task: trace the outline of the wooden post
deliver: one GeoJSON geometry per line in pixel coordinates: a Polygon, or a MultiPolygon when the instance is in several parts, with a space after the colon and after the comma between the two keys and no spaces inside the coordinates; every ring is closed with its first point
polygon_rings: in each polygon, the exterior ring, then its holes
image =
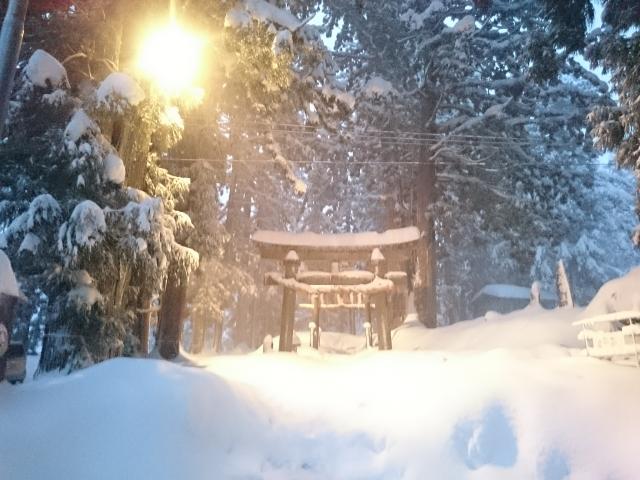
{"type": "Polygon", "coordinates": [[[371,348],[373,346],[372,333],[372,320],[373,322],[372,314],[371,301],[370,297],[366,296],[365,299],[366,319],[364,325],[366,341],[367,348],[371,348]]]}
{"type": "MultiPolygon", "coordinates": [[[[391,301],[389,292],[381,292],[374,296],[376,308],[376,312],[378,340],[378,346],[379,350],[391,350],[392,346],[391,341],[390,318],[393,314],[391,301]]],[[[386,262],[384,256],[377,248],[372,251],[371,258],[371,262],[375,276],[383,279],[386,272],[386,262]]]]}
{"type": "Polygon", "coordinates": [[[378,318],[378,344],[379,350],[392,350],[391,327],[390,329],[393,313],[392,303],[391,299],[392,299],[391,293],[383,293],[378,296],[382,305],[378,318]]]}
{"type": "MultiPolygon", "coordinates": [[[[283,287],[283,298],[281,316],[281,325],[280,334],[279,351],[284,352],[291,352],[293,349],[293,340],[296,300],[296,289],[283,287]]],[[[284,260],[284,279],[290,279],[295,278],[296,276],[300,261],[296,252],[292,249],[286,256],[284,260]]]]}
{"type": "Polygon", "coordinates": [[[355,309],[350,309],[348,310],[349,320],[349,330],[350,334],[355,335],[356,335],[356,326],[355,309]]]}
{"type": "Polygon", "coordinates": [[[321,306],[320,301],[320,297],[317,295],[313,295],[313,319],[314,327],[312,331],[312,347],[315,349],[319,349],[320,335],[320,310],[321,306]]]}

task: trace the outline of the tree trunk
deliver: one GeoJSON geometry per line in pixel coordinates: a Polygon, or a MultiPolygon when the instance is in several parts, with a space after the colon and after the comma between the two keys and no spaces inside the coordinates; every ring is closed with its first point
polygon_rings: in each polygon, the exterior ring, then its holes
{"type": "Polygon", "coordinates": [[[23,38],[25,21],[28,5],[28,0],[9,0],[7,11],[2,25],[2,29],[0,33],[0,137],[3,133],[8,114],[10,97],[12,92],[16,71],[16,67],[18,60],[23,38]]]}
{"type": "Polygon", "coordinates": [[[194,354],[198,354],[202,352],[204,345],[206,324],[205,320],[202,315],[197,313],[192,315],[192,335],[190,352],[194,354]]]}
{"type": "Polygon", "coordinates": [[[562,260],[557,262],[556,279],[556,284],[558,296],[558,306],[562,308],[565,307],[573,308],[574,304],[571,291],[570,283],[562,260]]]}
{"type": "Polygon", "coordinates": [[[218,353],[222,350],[222,341],[224,325],[224,320],[222,316],[214,321],[214,335],[212,344],[212,348],[213,352],[218,353]]]}
{"type": "Polygon", "coordinates": [[[180,344],[182,329],[182,316],[186,299],[186,294],[187,282],[182,280],[173,267],[171,268],[168,278],[159,314],[158,339],[158,350],[163,359],[172,359],[178,356],[180,348],[180,344]]]}
{"type": "Polygon", "coordinates": [[[428,328],[437,328],[437,296],[436,292],[437,272],[437,258],[435,232],[435,224],[432,210],[436,199],[436,172],[435,163],[429,158],[423,156],[418,170],[416,190],[417,194],[416,203],[416,225],[421,233],[421,237],[417,253],[417,269],[414,281],[414,299],[419,319],[428,328]]]}

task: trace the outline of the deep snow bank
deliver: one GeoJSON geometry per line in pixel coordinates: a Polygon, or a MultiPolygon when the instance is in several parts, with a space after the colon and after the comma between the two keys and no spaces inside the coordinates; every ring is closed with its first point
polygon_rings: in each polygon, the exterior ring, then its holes
{"type": "Polygon", "coordinates": [[[622,277],[611,280],[603,285],[585,310],[584,317],[589,317],[623,311],[640,310],[640,267],[636,267],[622,277]]]}
{"type": "Polygon", "coordinates": [[[313,356],[276,354],[208,358],[203,368],[187,368],[156,360],[113,360],[67,377],[48,378],[18,387],[0,385],[0,478],[14,480],[49,479],[82,480],[133,478],[137,480],[214,479],[435,479],[439,480],[490,479],[600,479],[635,480],[640,467],[635,438],[640,428],[640,417],[633,413],[640,399],[639,371],[569,354],[564,348],[479,351],[367,352],[349,356],[317,353],[313,356]]]}
{"type": "Polygon", "coordinates": [[[410,350],[437,350],[460,351],[487,350],[499,348],[520,349],[537,349],[545,346],[582,347],[583,343],[577,340],[578,329],[571,323],[580,317],[582,309],[561,309],[547,310],[539,306],[531,306],[505,315],[489,312],[485,316],[472,320],[464,321],[448,326],[435,329],[426,329],[418,321],[416,315],[409,315],[403,325],[393,332],[393,349],[410,350]]]}

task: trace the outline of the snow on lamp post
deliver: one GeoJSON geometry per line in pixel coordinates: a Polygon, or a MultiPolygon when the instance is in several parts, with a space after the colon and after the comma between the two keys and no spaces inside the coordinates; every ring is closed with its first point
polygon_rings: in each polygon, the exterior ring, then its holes
{"type": "Polygon", "coordinates": [[[178,23],[175,19],[171,19],[167,24],[150,30],[143,41],[139,53],[137,65],[142,75],[148,79],[159,91],[163,95],[170,98],[179,98],[189,101],[198,101],[202,95],[202,90],[195,85],[202,67],[203,50],[205,45],[204,38],[189,31],[178,23]]]}

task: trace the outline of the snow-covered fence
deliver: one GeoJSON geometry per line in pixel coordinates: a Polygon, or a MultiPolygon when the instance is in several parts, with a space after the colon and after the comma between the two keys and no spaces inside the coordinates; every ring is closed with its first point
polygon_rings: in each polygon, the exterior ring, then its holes
{"type": "Polygon", "coordinates": [[[585,346],[588,355],[598,358],[609,359],[633,359],[638,367],[640,367],[640,311],[630,310],[590,317],[573,323],[574,325],[583,327],[578,337],[585,342],[585,346]]]}

